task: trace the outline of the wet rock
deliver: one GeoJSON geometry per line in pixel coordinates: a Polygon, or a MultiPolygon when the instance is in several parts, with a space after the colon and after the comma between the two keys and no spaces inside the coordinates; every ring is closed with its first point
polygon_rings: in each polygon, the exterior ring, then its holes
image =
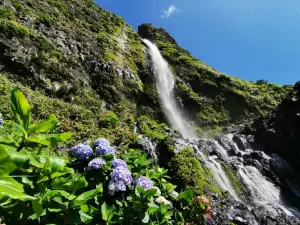
{"type": "Polygon", "coordinates": [[[234,134],[233,136],[233,140],[237,145],[239,149],[244,151],[245,150],[249,147],[245,136],[243,135],[238,134],[234,134]]]}
{"type": "Polygon", "coordinates": [[[282,208],[275,204],[272,204],[268,203],[266,204],[257,206],[252,209],[252,212],[259,224],[274,225],[298,225],[300,224],[300,220],[295,217],[291,215],[288,215],[282,208]]]}
{"type": "Polygon", "coordinates": [[[158,158],[156,152],[156,144],[153,142],[148,138],[144,136],[140,135],[138,137],[139,139],[136,147],[138,147],[151,156],[151,158],[153,158],[155,162],[158,162],[158,158]]]}
{"type": "Polygon", "coordinates": [[[221,146],[227,151],[229,156],[233,156],[238,154],[238,151],[234,145],[234,144],[227,136],[223,135],[222,135],[217,138],[216,139],[221,146]]]}

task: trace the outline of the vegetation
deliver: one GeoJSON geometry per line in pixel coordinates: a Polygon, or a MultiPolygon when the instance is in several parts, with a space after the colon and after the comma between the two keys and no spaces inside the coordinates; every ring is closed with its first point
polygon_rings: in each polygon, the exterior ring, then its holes
{"type": "Polygon", "coordinates": [[[32,109],[22,93],[14,88],[11,93],[11,107],[17,122],[0,128],[0,158],[1,162],[0,179],[0,221],[9,224],[104,224],[177,224],[190,223],[199,224],[203,222],[205,213],[208,213],[209,201],[203,197],[194,198],[192,190],[187,190],[179,193],[175,191],[176,186],[171,183],[166,170],[152,165],[152,160],[148,159],[146,155],[136,150],[127,149],[125,154],[116,154],[114,149],[110,145],[109,141],[103,138],[96,139],[93,143],[86,142],[73,147],[69,158],[54,156],[52,151],[39,154],[44,147],[52,148],[70,139],[71,133],[52,133],[58,125],[58,121],[54,115],[50,115],[48,119],[39,123],[32,124],[32,109]],[[115,159],[119,156],[125,160],[115,159]]]}
{"type": "Polygon", "coordinates": [[[185,186],[192,188],[196,192],[201,194],[211,192],[215,192],[222,196],[222,191],[215,185],[214,181],[213,176],[210,170],[201,164],[199,160],[195,157],[194,152],[191,148],[187,147],[183,149],[171,159],[171,165],[172,171],[174,175],[178,180],[177,182],[182,184],[183,188],[185,186]]]}

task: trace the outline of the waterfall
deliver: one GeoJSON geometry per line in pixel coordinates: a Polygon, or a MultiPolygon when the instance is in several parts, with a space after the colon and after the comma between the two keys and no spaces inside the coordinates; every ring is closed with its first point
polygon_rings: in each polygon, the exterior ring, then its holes
{"type": "Polygon", "coordinates": [[[240,200],[236,192],[232,186],[230,181],[222,167],[218,161],[216,159],[218,158],[215,156],[210,156],[208,162],[208,166],[211,170],[217,182],[221,189],[229,192],[231,196],[235,198],[236,200],[240,200]]]}
{"type": "MultiPolygon", "coordinates": [[[[243,186],[247,196],[254,205],[260,205],[266,208],[276,206],[282,209],[287,216],[292,214],[281,199],[280,192],[280,188],[275,185],[262,175],[261,171],[252,165],[247,165],[243,157],[257,151],[251,149],[249,143],[239,149],[241,143],[237,144],[233,134],[228,134],[223,137],[228,140],[225,142],[198,138],[195,132],[189,127],[186,119],[183,115],[176,102],[174,91],[175,84],[174,77],[167,63],[163,58],[157,46],[148,40],[144,39],[143,42],[148,46],[149,52],[153,63],[154,73],[156,81],[157,90],[164,112],[168,119],[168,121],[172,128],[179,131],[185,139],[181,139],[177,140],[179,146],[188,146],[194,148],[199,157],[203,159],[205,166],[211,170],[217,185],[223,190],[228,192],[235,200],[243,202],[248,201],[244,196],[239,196],[233,187],[230,179],[221,164],[230,165],[238,170],[233,172],[243,186]],[[195,144],[199,142],[201,144],[195,144]]],[[[155,146],[151,146],[152,151],[147,151],[157,160],[155,152],[155,146]]],[[[263,153],[266,157],[265,158],[267,161],[271,158],[263,153]]],[[[248,140],[243,139],[245,143],[248,140]]],[[[266,161],[262,161],[261,163],[266,163],[266,161]]]]}
{"type": "Polygon", "coordinates": [[[154,70],[157,85],[157,89],[165,114],[168,118],[169,122],[173,128],[177,130],[181,133],[184,138],[195,138],[196,136],[195,132],[191,131],[193,130],[187,126],[187,121],[183,118],[182,114],[177,105],[174,94],[173,90],[175,85],[174,76],[169,68],[168,64],[163,58],[157,46],[148,40],[144,39],[144,43],[148,46],[150,55],[152,59],[154,70]]]}

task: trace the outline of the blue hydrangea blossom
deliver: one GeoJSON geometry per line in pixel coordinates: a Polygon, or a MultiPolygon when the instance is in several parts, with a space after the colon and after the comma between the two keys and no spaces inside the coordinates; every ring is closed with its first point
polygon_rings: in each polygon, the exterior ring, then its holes
{"type": "Polygon", "coordinates": [[[124,183],[120,182],[115,182],[112,180],[110,180],[109,183],[108,188],[108,192],[110,195],[114,195],[116,192],[123,191],[123,192],[126,191],[126,185],[124,183]]]}
{"type": "Polygon", "coordinates": [[[88,163],[88,170],[97,170],[101,168],[102,166],[106,164],[106,162],[100,158],[96,158],[92,160],[88,163]]]}
{"type": "Polygon", "coordinates": [[[115,155],[115,149],[112,147],[97,146],[95,152],[96,150],[96,154],[99,155],[108,155],[110,154],[115,155]]]}
{"type": "Polygon", "coordinates": [[[131,184],[133,179],[132,178],[131,172],[126,168],[122,167],[117,167],[115,168],[114,168],[112,173],[111,174],[111,179],[115,182],[119,183],[120,182],[125,183],[123,184],[127,185],[131,184]]]}
{"type": "Polygon", "coordinates": [[[108,188],[109,194],[113,195],[115,192],[122,191],[126,191],[126,185],[128,185],[132,183],[133,179],[131,173],[128,169],[128,168],[121,166],[114,168],[111,174],[111,180],[110,180],[108,188]]]}
{"type": "Polygon", "coordinates": [[[119,159],[115,159],[114,161],[113,159],[112,166],[113,168],[122,167],[127,168],[127,163],[123,160],[119,159]]]}
{"type": "Polygon", "coordinates": [[[155,186],[153,186],[153,182],[151,180],[144,176],[139,176],[141,177],[137,178],[135,182],[136,186],[140,186],[147,190],[151,189],[155,186]]]}
{"type": "Polygon", "coordinates": [[[82,143],[72,148],[72,154],[77,158],[82,160],[86,160],[90,158],[93,154],[93,152],[92,148],[88,145],[82,144],[82,143]]]}
{"type": "Polygon", "coordinates": [[[103,138],[98,138],[94,141],[94,145],[97,146],[101,146],[107,148],[110,146],[110,143],[107,139],[103,138]]]}

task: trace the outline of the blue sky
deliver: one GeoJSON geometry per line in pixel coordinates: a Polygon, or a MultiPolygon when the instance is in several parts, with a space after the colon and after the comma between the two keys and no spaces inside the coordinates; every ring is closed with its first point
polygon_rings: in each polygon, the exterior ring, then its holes
{"type": "Polygon", "coordinates": [[[300,0],[95,0],[100,6],[123,17],[136,31],[139,24],[149,22],[158,27],[163,27],[174,37],[180,46],[188,50],[196,57],[218,70],[230,75],[253,81],[263,79],[273,83],[284,84],[293,84],[300,79],[300,0]]]}

